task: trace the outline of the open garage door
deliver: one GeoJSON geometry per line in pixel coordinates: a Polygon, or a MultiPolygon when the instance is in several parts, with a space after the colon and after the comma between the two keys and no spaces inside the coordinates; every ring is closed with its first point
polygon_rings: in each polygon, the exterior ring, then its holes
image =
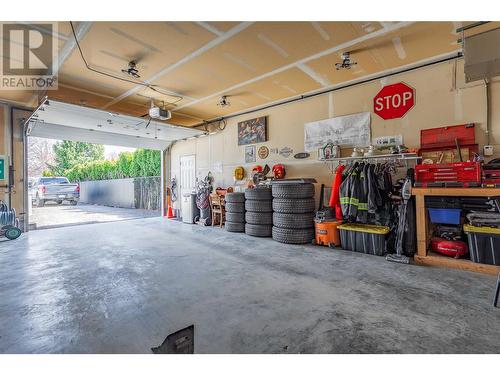
{"type": "MultiPolygon", "coordinates": [[[[45,99],[41,105],[36,109],[25,123],[27,142],[33,137],[67,141],[75,141],[112,146],[117,146],[155,150],[161,151],[161,174],[156,182],[146,181],[143,185],[148,187],[149,191],[158,191],[161,214],[165,212],[166,187],[169,181],[167,172],[169,159],[167,150],[172,143],[179,140],[202,136],[207,133],[197,129],[184,127],[153,120],[149,118],[135,117],[97,109],[75,105],[49,99],[45,99]]],[[[117,207],[134,208],[124,205],[116,204],[117,200],[121,202],[125,200],[129,203],[136,201],[136,208],[145,208],[137,206],[138,197],[136,195],[137,185],[127,180],[127,188],[117,190],[127,190],[126,199],[118,200],[119,194],[109,181],[104,181],[107,187],[99,190],[99,194],[106,198],[106,202],[114,202],[110,206],[117,207]]],[[[45,199],[38,199],[37,209],[44,206],[45,199]]],[[[28,179],[25,179],[25,194],[31,191],[28,185],[28,179]]],[[[94,198],[83,203],[107,205],[102,203],[96,203],[94,198]]],[[[66,219],[61,216],[61,220],[57,220],[50,224],[58,224],[66,219]]],[[[25,215],[25,222],[30,223],[29,215],[25,215]]],[[[55,200],[58,205],[67,199],[55,200]]],[[[92,187],[87,186],[86,191],[94,191],[92,187]]],[[[52,204],[55,199],[48,199],[52,204]]],[[[29,201],[37,200],[32,197],[29,201]]],[[[154,198],[148,197],[149,202],[154,198]]],[[[83,196],[88,198],[89,194],[83,196]]]]}
{"type": "Polygon", "coordinates": [[[204,131],[196,129],[173,125],[167,123],[141,118],[75,105],[53,100],[46,99],[34,112],[28,121],[27,135],[32,136],[62,140],[81,141],[92,143],[129,147],[165,150],[174,141],[205,135],[204,131]]]}

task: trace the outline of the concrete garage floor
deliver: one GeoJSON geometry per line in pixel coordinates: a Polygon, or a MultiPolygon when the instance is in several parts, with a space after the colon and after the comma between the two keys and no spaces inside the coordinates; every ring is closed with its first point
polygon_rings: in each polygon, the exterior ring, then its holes
{"type": "Polygon", "coordinates": [[[311,246],[287,246],[268,239],[259,239],[214,228],[204,228],[160,218],[147,219],[35,231],[16,241],[0,242],[0,353],[149,353],[150,347],[159,345],[168,334],[195,323],[195,353],[500,353],[500,310],[491,306],[495,277],[461,271],[389,263],[380,257],[311,246]]]}
{"type": "Polygon", "coordinates": [[[55,227],[97,223],[151,217],[156,217],[160,215],[160,211],[153,211],[138,209],[132,209],[84,204],[79,203],[77,206],[72,206],[67,203],[59,205],[49,202],[43,207],[33,207],[30,219],[30,223],[35,224],[37,229],[41,229],[55,227]]]}

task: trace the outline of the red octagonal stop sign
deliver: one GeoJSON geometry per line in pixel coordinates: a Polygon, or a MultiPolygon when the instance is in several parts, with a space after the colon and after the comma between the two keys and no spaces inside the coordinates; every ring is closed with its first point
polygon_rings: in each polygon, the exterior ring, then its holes
{"type": "Polygon", "coordinates": [[[380,91],[374,98],[374,112],[382,118],[386,120],[389,119],[401,118],[415,105],[415,90],[411,87],[404,83],[401,82],[383,87],[380,91]]]}

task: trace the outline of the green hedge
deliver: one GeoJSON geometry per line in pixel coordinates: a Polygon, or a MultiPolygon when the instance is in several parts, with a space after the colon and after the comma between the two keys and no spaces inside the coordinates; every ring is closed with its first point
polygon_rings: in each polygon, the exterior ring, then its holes
{"type": "Polygon", "coordinates": [[[134,152],[124,152],[120,154],[118,159],[110,161],[108,160],[89,162],[78,165],[66,171],[65,176],[73,182],[97,180],[155,176],[160,176],[161,172],[161,156],[160,151],[139,149],[134,152]]]}

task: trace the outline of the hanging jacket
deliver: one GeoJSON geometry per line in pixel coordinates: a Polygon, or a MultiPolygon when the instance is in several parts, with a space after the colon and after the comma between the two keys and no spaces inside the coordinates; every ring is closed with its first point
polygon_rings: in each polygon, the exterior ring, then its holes
{"type": "Polygon", "coordinates": [[[377,178],[375,174],[375,170],[376,166],[374,164],[370,164],[367,171],[368,189],[367,205],[368,213],[374,214],[378,208],[383,204],[382,200],[377,182],[377,178]]]}
{"type": "Polygon", "coordinates": [[[340,186],[342,183],[342,178],[343,180],[342,174],[345,168],[345,165],[339,165],[336,170],[334,177],[331,194],[330,198],[329,205],[335,213],[336,219],[340,221],[343,219],[341,207],[340,202],[340,186]]]}
{"type": "Polygon", "coordinates": [[[357,216],[360,193],[359,163],[355,163],[351,168],[349,174],[341,185],[340,188],[340,202],[342,211],[343,219],[352,222],[356,221],[357,216]]]}
{"type": "Polygon", "coordinates": [[[359,167],[358,171],[359,175],[359,192],[357,210],[357,221],[366,224],[368,221],[368,200],[369,190],[368,177],[367,173],[369,168],[369,164],[362,163],[359,167]]]}

